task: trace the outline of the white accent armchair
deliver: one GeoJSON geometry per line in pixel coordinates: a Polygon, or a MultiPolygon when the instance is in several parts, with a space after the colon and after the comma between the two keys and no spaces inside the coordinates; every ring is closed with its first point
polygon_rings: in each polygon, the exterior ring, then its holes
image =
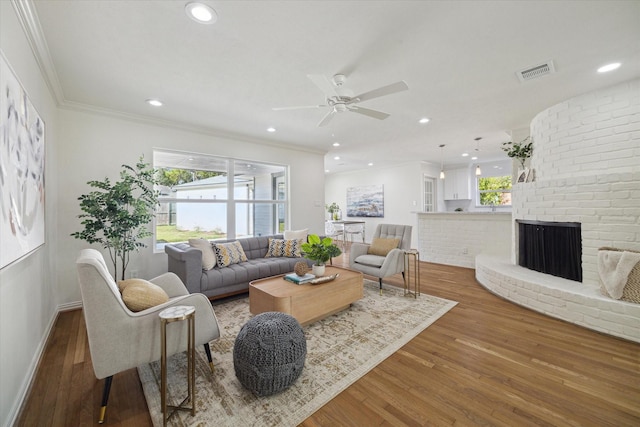
{"type": "MultiPolygon", "coordinates": [[[[167,307],[179,305],[195,306],[195,343],[204,346],[210,364],[213,369],[209,342],[220,337],[220,332],[214,311],[208,298],[202,294],[190,294],[179,278],[174,273],[166,273],[149,281],[162,288],[169,296],[169,302],[138,312],[131,312],[124,303],[117,285],[109,272],[101,253],[93,249],[86,249],[81,251],[76,263],[83,304],[83,309],[94,372],[98,379],[105,379],[99,423],[103,423],[113,374],[161,359],[161,341],[159,313],[167,307]]],[[[187,334],[186,321],[172,324],[172,330],[167,339],[167,356],[186,350],[187,334]]]]}
{"type": "Polygon", "coordinates": [[[406,225],[378,224],[372,238],[393,239],[399,239],[398,247],[390,250],[386,256],[370,254],[368,252],[370,244],[353,243],[351,247],[349,261],[349,267],[354,270],[360,271],[365,274],[379,278],[380,292],[382,294],[382,282],[383,278],[399,273],[404,274],[404,251],[410,249],[411,245],[411,236],[412,226],[406,225]]]}

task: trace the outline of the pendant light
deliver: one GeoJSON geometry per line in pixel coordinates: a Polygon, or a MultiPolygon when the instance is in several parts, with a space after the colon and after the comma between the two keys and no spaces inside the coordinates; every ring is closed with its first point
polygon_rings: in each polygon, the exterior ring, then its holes
{"type": "Polygon", "coordinates": [[[442,179],[446,178],[445,177],[445,174],[443,168],[443,149],[445,145],[443,144],[442,144],[439,146],[441,150],[441,169],[439,178],[442,179]]]}
{"type": "MultiPolygon", "coordinates": [[[[476,137],[475,139],[476,143],[476,147],[475,151],[478,152],[480,151],[479,146],[479,141],[483,138],[481,137],[476,137]]],[[[477,176],[481,176],[481,170],[479,165],[478,163],[476,167],[475,174],[477,176]]]]}

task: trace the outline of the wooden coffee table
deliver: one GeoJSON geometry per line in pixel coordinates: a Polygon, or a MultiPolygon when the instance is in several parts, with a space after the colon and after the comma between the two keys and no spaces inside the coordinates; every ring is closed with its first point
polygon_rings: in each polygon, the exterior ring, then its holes
{"type": "Polygon", "coordinates": [[[317,285],[307,284],[298,285],[284,280],[283,275],[252,281],[249,287],[250,313],[255,314],[272,311],[282,312],[293,316],[303,326],[347,308],[354,302],[363,297],[363,273],[339,267],[327,266],[324,275],[340,274],[335,280],[317,285]]]}

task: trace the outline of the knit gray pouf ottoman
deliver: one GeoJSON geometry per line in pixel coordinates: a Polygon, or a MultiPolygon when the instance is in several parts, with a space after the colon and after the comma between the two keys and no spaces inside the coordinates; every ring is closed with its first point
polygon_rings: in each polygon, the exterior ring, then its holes
{"type": "Polygon", "coordinates": [[[248,321],[241,329],[236,338],[233,352],[235,373],[242,385],[259,396],[265,396],[274,394],[284,390],[294,383],[301,374],[305,362],[307,347],[304,333],[300,325],[295,318],[287,314],[278,312],[265,312],[257,315],[248,321]]]}

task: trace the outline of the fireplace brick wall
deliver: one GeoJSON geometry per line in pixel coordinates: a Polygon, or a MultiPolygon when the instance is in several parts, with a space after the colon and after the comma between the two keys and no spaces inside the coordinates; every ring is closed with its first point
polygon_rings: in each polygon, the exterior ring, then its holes
{"type": "Polygon", "coordinates": [[[516,219],[582,223],[583,254],[582,258],[583,284],[598,287],[597,250],[604,245],[640,251],[640,79],[638,79],[564,101],[538,114],[531,122],[530,133],[534,143],[534,150],[528,166],[535,170],[535,181],[515,184],[512,191],[513,220],[512,262],[516,263],[517,244],[516,219]]]}
{"type": "Polygon", "coordinates": [[[610,246],[640,251],[640,79],[570,99],[537,114],[531,123],[530,132],[534,142],[534,152],[528,166],[536,171],[534,182],[514,184],[512,191],[512,260],[481,254],[476,257],[476,279],[488,289],[510,300],[546,314],[602,332],[640,342],[640,305],[603,296],[599,290],[599,276],[597,270],[597,252],[599,247],[610,246]],[[583,284],[530,270],[517,265],[517,219],[540,221],[581,222],[583,284]]]}

